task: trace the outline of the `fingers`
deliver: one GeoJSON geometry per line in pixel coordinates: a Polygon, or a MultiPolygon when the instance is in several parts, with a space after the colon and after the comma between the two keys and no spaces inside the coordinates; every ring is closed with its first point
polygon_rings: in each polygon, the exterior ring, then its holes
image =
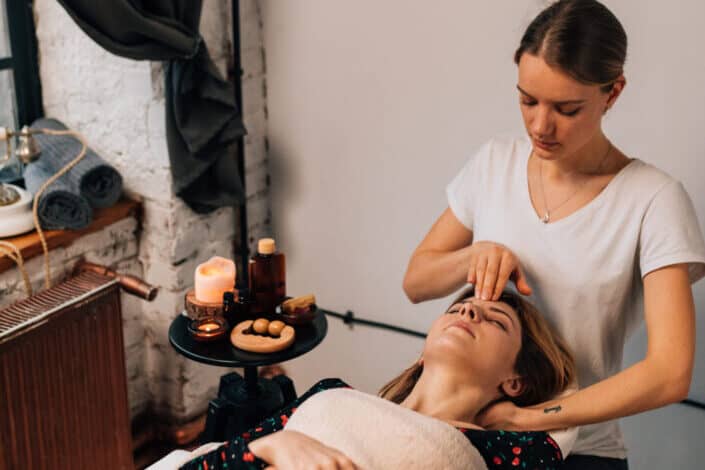
{"type": "Polygon", "coordinates": [[[334,469],[339,470],[352,470],[356,469],[355,464],[344,454],[336,449],[332,449],[334,457],[335,465],[334,469]]]}
{"type": "Polygon", "coordinates": [[[348,457],[332,448],[328,448],[326,452],[318,458],[318,462],[315,466],[316,469],[325,470],[356,470],[357,468],[353,462],[348,457]]]}
{"type": "Polygon", "coordinates": [[[515,267],[516,263],[512,256],[507,251],[502,255],[498,273],[497,280],[490,300],[498,300],[500,297],[515,267]]]}
{"type": "Polygon", "coordinates": [[[518,258],[508,249],[502,245],[490,242],[479,242],[473,245],[474,250],[470,258],[467,278],[467,282],[474,285],[475,297],[484,300],[498,300],[510,279],[514,281],[519,292],[524,295],[529,295],[533,292],[528,283],[525,275],[520,267],[518,258]]]}
{"type": "Polygon", "coordinates": [[[474,255],[471,256],[468,270],[467,282],[476,286],[477,280],[477,272],[476,274],[478,257],[474,255]]]}
{"type": "Polygon", "coordinates": [[[519,292],[524,295],[531,295],[532,290],[528,283],[526,276],[520,266],[517,265],[516,269],[513,274],[513,278],[519,292]]]}
{"type": "Polygon", "coordinates": [[[498,249],[492,249],[487,256],[487,262],[485,272],[483,277],[485,281],[481,284],[480,297],[483,300],[490,300],[493,294],[497,280],[500,265],[502,257],[502,252],[498,249]]]}
{"type": "Polygon", "coordinates": [[[356,470],[357,467],[355,465],[349,458],[342,454],[338,457],[337,461],[337,465],[336,469],[341,470],[356,470]]]}
{"type": "Polygon", "coordinates": [[[478,255],[475,271],[475,284],[474,282],[475,297],[478,298],[481,296],[482,288],[484,284],[485,274],[487,266],[488,261],[488,257],[484,254],[478,255]]]}

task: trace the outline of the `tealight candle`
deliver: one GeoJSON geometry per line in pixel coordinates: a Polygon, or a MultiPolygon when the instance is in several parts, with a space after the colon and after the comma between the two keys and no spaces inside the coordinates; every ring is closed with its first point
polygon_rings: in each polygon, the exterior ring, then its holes
{"type": "Polygon", "coordinates": [[[195,273],[195,296],[197,301],[209,303],[219,303],[223,301],[223,296],[224,292],[233,290],[236,278],[236,268],[233,260],[228,259],[218,256],[214,256],[197,267],[195,273]]]}
{"type": "Polygon", "coordinates": [[[198,326],[198,330],[206,332],[208,332],[219,329],[220,325],[216,323],[206,323],[198,326]]]}
{"type": "Polygon", "coordinates": [[[187,326],[187,330],[196,341],[204,342],[209,341],[215,341],[224,338],[228,330],[228,323],[221,317],[216,317],[197,319],[190,321],[187,326]]]}

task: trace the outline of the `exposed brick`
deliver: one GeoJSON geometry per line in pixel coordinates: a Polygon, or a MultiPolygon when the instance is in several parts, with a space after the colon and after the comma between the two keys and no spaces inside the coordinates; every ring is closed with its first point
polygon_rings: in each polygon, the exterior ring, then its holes
{"type": "Polygon", "coordinates": [[[244,117],[262,110],[262,104],[264,100],[264,79],[258,77],[242,81],[243,105],[242,113],[244,117]]]}
{"type": "Polygon", "coordinates": [[[259,12],[257,2],[253,0],[246,0],[241,2],[240,11],[241,18],[240,33],[241,49],[258,48],[262,46],[262,41],[261,16],[259,12]]]}
{"type": "Polygon", "coordinates": [[[260,78],[264,77],[265,69],[264,57],[261,46],[258,47],[246,48],[241,49],[243,69],[243,80],[251,80],[256,77],[260,78]]]}

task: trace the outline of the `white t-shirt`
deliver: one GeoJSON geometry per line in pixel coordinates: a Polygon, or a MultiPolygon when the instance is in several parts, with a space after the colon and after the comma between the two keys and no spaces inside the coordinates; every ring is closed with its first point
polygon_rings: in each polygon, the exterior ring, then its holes
{"type": "MultiPolygon", "coordinates": [[[[705,275],[705,246],[693,205],[682,185],[665,173],[638,159],[633,160],[614,177],[603,191],[589,203],[567,217],[548,224],[542,223],[533,208],[528,191],[527,164],[532,148],[530,139],[524,138],[494,139],[483,146],[465,165],[446,190],[450,208],[459,221],[473,232],[473,241],[491,241],[505,245],[517,255],[533,290],[530,300],[565,338],[575,355],[580,387],[586,387],[621,371],[624,341],[643,318],[643,276],[658,268],[678,263],[689,263],[690,281],[695,282],[705,275]]],[[[618,458],[626,458],[626,449],[616,420],[582,427],[572,453],[618,458]]]]}

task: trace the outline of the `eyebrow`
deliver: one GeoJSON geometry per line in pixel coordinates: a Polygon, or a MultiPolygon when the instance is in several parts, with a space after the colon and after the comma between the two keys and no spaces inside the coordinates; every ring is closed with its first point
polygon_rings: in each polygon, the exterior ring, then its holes
{"type": "MultiPolygon", "coordinates": [[[[490,310],[504,315],[509,319],[511,325],[514,326],[514,321],[510,314],[506,311],[493,305],[491,305],[487,308],[490,310]]],[[[473,303],[471,302],[469,297],[453,304],[448,310],[446,313],[449,313],[453,306],[458,304],[459,303],[473,303]]]]}
{"type": "MultiPolygon", "coordinates": [[[[562,101],[558,101],[554,102],[554,104],[559,105],[578,104],[582,104],[587,100],[564,100],[562,101]]],[[[524,90],[518,85],[517,84],[517,89],[522,93],[528,97],[534,100],[539,101],[536,98],[531,95],[524,90]]]]}
{"type": "Polygon", "coordinates": [[[501,309],[494,306],[489,306],[489,310],[505,315],[513,326],[514,322],[511,316],[506,311],[501,309]]]}

